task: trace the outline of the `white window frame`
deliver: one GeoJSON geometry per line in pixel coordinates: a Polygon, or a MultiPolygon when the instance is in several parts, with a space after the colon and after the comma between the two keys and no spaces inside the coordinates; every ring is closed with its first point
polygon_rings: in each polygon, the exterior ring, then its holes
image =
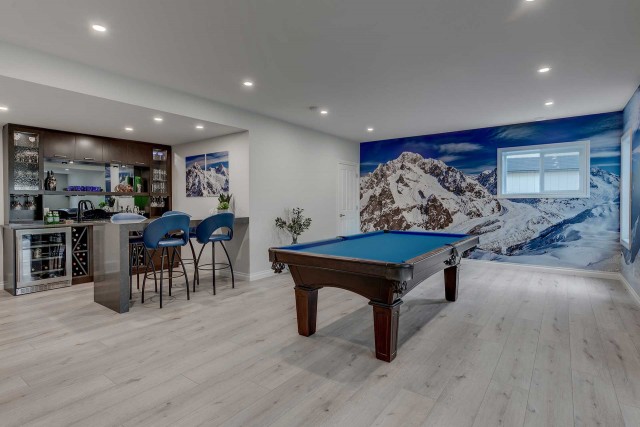
{"type": "Polygon", "coordinates": [[[509,199],[526,198],[586,198],[590,197],[590,141],[586,140],[567,142],[548,144],[499,148],[497,151],[497,197],[509,199]],[[545,154],[556,152],[563,152],[570,150],[577,150],[581,152],[580,177],[580,186],[578,191],[544,191],[544,176],[542,163],[545,154]],[[503,193],[506,182],[506,178],[503,174],[507,172],[503,170],[503,163],[507,154],[518,153],[524,154],[528,152],[533,153],[540,153],[540,192],[532,193],[503,193]]]}
{"type": "Polygon", "coordinates": [[[620,244],[627,249],[631,250],[631,236],[632,232],[631,215],[631,204],[633,187],[632,176],[632,158],[633,152],[632,135],[632,131],[629,131],[621,137],[621,164],[620,187],[620,244]],[[626,228],[624,225],[623,216],[626,215],[626,228]]]}

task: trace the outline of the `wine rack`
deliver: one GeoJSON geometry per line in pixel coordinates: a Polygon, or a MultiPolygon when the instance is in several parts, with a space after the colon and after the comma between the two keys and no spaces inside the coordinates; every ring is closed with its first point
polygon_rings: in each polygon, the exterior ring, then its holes
{"type": "Polygon", "coordinates": [[[91,257],[91,248],[92,226],[77,226],[72,228],[72,270],[73,284],[85,283],[93,280],[93,275],[91,257]]]}

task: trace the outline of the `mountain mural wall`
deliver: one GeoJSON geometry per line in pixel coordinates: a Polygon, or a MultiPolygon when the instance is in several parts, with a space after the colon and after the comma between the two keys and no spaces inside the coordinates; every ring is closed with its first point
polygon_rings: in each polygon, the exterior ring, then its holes
{"type": "Polygon", "coordinates": [[[470,254],[471,258],[499,261],[611,271],[619,270],[619,195],[620,137],[622,133],[622,114],[618,112],[572,118],[366,143],[361,144],[361,227],[363,231],[383,229],[399,229],[440,230],[480,235],[480,247],[470,254]],[[573,141],[591,140],[590,198],[505,199],[497,197],[497,148],[573,141]]]}
{"type": "Polygon", "coordinates": [[[622,273],[639,295],[640,293],[640,260],[638,260],[638,253],[640,250],[640,88],[638,88],[625,108],[623,113],[624,119],[624,132],[631,132],[632,144],[632,164],[631,173],[632,177],[631,214],[630,223],[632,227],[631,232],[631,246],[630,250],[623,249],[623,259],[621,265],[622,273]]]}

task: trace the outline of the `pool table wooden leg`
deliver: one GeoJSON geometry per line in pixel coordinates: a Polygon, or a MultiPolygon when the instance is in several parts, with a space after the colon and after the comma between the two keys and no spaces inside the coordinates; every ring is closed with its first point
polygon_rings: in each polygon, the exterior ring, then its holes
{"type": "Polygon", "coordinates": [[[375,343],[376,358],[390,363],[396,357],[397,351],[397,342],[399,322],[400,306],[403,300],[398,300],[391,305],[383,304],[371,301],[370,304],[373,308],[375,343]]]}
{"type": "Polygon", "coordinates": [[[447,301],[453,302],[457,300],[458,289],[459,275],[459,270],[457,264],[444,269],[445,293],[445,297],[447,301]]]}
{"type": "Polygon", "coordinates": [[[318,293],[318,289],[313,289],[297,286],[295,286],[296,311],[297,315],[298,331],[300,335],[307,336],[313,335],[316,331],[317,307],[318,293]]]}

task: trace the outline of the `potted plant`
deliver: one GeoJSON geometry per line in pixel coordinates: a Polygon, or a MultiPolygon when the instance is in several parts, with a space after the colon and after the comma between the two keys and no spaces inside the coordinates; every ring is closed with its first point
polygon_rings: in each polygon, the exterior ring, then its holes
{"type": "Polygon", "coordinates": [[[292,244],[297,244],[297,240],[300,235],[310,227],[312,221],[311,218],[305,217],[302,214],[305,209],[297,208],[293,208],[289,215],[289,222],[279,217],[275,221],[276,227],[291,234],[292,238],[292,244]]]}
{"type": "Polygon", "coordinates": [[[225,212],[230,210],[230,204],[232,196],[232,194],[228,194],[226,195],[222,193],[221,193],[218,198],[219,203],[217,208],[218,212],[225,212]]]}

